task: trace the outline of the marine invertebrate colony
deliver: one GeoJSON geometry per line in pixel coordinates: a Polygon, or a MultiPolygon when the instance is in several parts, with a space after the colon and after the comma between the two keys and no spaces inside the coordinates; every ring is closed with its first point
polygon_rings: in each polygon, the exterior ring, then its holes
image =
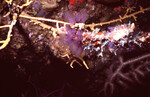
{"type": "Polygon", "coordinates": [[[104,51],[104,48],[109,50],[110,52],[114,52],[116,55],[116,51],[120,48],[123,48],[126,43],[130,43],[132,42],[137,43],[136,40],[138,39],[133,39],[133,37],[131,40],[127,37],[132,34],[130,33],[134,31],[135,27],[134,23],[128,23],[130,24],[119,25],[115,27],[108,27],[109,31],[105,31],[99,32],[99,29],[96,29],[92,32],[84,32],[83,35],[84,36],[83,41],[84,45],[86,45],[84,49],[85,50],[90,50],[90,52],[96,51],[96,52],[100,51],[101,52],[97,55],[99,56],[103,56],[102,52],[104,51]],[[133,42],[132,39],[134,40],[133,42]],[[103,41],[104,40],[106,41],[103,41]],[[101,46],[98,46],[99,45],[101,46]],[[108,48],[105,48],[106,47],[108,48]]]}
{"type": "Polygon", "coordinates": [[[81,9],[80,11],[75,13],[75,14],[74,16],[72,11],[64,11],[62,16],[63,20],[70,23],[74,25],[76,23],[86,23],[84,22],[88,19],[89,15],[87,14],[87,10],[85,9],[81,9]]]}
{"type": "MultiPolygon", "coordinates": [[[[114,53],[116,54],[117,51],[122,49],[123,51],[123,47],[125,49],[129,47],[131,49],[133,49],[134,48],[133,43],[141,47],[141,43],[145,41],[146,41],[147,38],[150,37],[150,35],[146,36],[144,36],[148,34],[144,33],[146,34],[143,36],[139,35],[144,32],[140,31],[142,32],[135,32],[135,25],[134,23],[130,23],[126,24],[122,24],[115,27],[109,27],[109,31],[104,31],[100,32],[99,30],[101,29],[96,29],[93,31],[92,32],[78,29],[77,31],[69,26],[62,29],[66,29],[66,37],[62,37],[60,38],[64,38],[63,42],[67,41],[70,46],[68,47],[72,47],[72,45],[78,43],[77,49],[79,47],[81,47],[83,51],[90,52],[90,56],[94,51],[98,53],[98,56],[103,56],[102,52],[103,54],[104,49],[114,53]],[[132,36],[132,35],[136,33],[136,35],[132,36]],[[72,41],[73,43],[73,44],[71,43],[72,41]],[[131,43],[132,45],[132,46],[130,45],[131,43]],[[126,44],[126,48],[125,46],[126,44]],[[144,40],[141,40],[142,39],[144,40]]],[[[76,55],[73,53],[72,53],[72,54],[76,55]]],[[[71,48],[70,50],[72,51],[71,48]]],[[[76,48],[75,46],[74,48],[76,48]]],[[[78,54],[77,56],[79,56],[78,54]]],[[[80,49],[79,50],[80,52],[80,49]]]]}
{"type": "MultiPolygon", "coordinates": [[[[122,18],[120,15],[120,18],[106,22],[94,24],[85,24],[85,22],[88,18],[89,16],[86,9],[82,9],[78,12],[75,12],[75,14],[71,11],[64,11],[63,13],[63,17],[62,17],[65,22],[60,21],[56,20],[40,18],[31,17],[25,16],[22,14],[19,16],[21,17],[34,19],[47,21],[56,23],[56,28],[46,25],[44,25],[37,21],[33,21],[36,22],[34,23],[41,24],[42,27],[50,29],[51,27],[53,32],[52,33],[54,36],[54,41],[56,41],[59,43],[55,46],[54,44],[53,48],[57,47],[59,50],[58,54],[62,56],[63,56],[64,53],[69,55],[70,56],[83,58],[84,56],[88,56],[96,54],[94,52],[98,53],[95,55],[99,56],[103,56],[104,49],[105,50],[115,54],[116,55],[118,50],[125,48],[131,47],[132,50],[134,46],[129,44],[135,44],[141,46],[141,44],[140,42],[146,41],[147,38],[149,38],[149,33],[147,37],[143,34],[141,35],[142,32],[137,32],[137,33],[134,37],[133,33],[135,32],[134,30],[136,27],[135,23],[121,24],[114,27],[108,27],[108,30],[104,31],[100,31],[96,26],[102,26],[108,24],[113,23],[124,20],[124,19],[132,17],[136,20],[136,16],[135,15],[142,13],[145,11],[148,11],[150,8],[145,8],[144,10],[141,6],[140,9],[140,10],[134,13],[128,15],[128,10],[127,12],[122,18]],[[65,25],[59,28],[59,23],[62,24],[64,24],[65,25]],[[66,53],[64,49],[70,50],[68,51],[71,53],[66,53]],[[90,27],[91,31],[86,29],[88,28],[86,27],[90,27]],[[64,47],[63,49],[58,46],[59,45],[60,45],[64,47]],[[78,52],[76,52],[74,51],[78,48],[79,48],[78,52]],[[57,41],[56,36],[58,36],[58,40],[57,41]],[[63,54],[61,54],[61,51],[63,51],[63,54]],[[124,46],[127,44],[129,46],[124,46]]],[[[38,2],[36,0],[33,5],[35,11],[41,10],[41,8],[37,8],[40,6],[38,2]]]]}

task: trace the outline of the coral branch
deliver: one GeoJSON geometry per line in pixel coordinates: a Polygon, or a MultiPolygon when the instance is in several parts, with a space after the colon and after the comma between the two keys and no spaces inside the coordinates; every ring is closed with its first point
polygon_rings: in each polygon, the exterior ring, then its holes
{"type": "Polygon", "coordinates": [[[74,62],[78,63],[81,67],[82,65],[75,59],[71,61],[70,66],[72,68],[73,68],[73,64],[74,62]]]}
{"type": "MultiPolygon", "coordinates": [[[[0,43],[3,45],[0,46],[0,50],[6,47],[8,44],[10,40],[13,27],[16,23],[17,22],[18,14],[16,13],[11,13],[14,15],[12,17],[13,19],[10,25],[8,25],[0,26],[0,28],[10,27],[9,28],[9,29],[6,40],[4,40],[0,41],[0,43]]],[[[24,4],[18,7],[21,9],[24,7],[29,5],[29,3],[30,5],[32,1],[26,0],[28,1],[24,4]]],[[[5,0],[5,2],[7,2],[9,4],[13,3],[12,2],[12,0],[5,0]]],[[[9,15],[10,13],[9,11],[5,16],[5,17],[9,15]]]]}
{"type": "Polygon", "coordinates": [[[0,43],[2,43],[1,47],[0,45],[0,50],[6,47],[8,44],[10,40],[13,26],[16,24],[17,20],[17,16],[16,12],[13,16],[13,20],[10,25],[4,25],[3,28],[6,27],[10,26],[9,27],[9,29],[6,40],[1,41],[0,43]]]}
{"type": "Polygon", "coordinates": [[[32,1],[27,0],[26,3],[18,7],[21,9],[22,9],[26,6],[30,5],[32,2],[32,1]]]}
{"type": "Polygon", "coordinates": [[[144,55],[140,57],[133,59],[130,60],[123,63],[123,65],[124,65],[136,62],[137,61],[144,59],[148,57],[150,57],[150,54],[145,54],[147,55],[144,55]]]}
{"type": "MultiPolygon", "coordinates": [[[[75,62],[79,64],[81,66],[82,66],[80,62],[79,62],[75,59],[73,59],[70,64],[70,67],[73,68],[73,63],[75,62]]],[[[84,58],[83,60],[80,56],[79,58],[83,63],[83,65],[87,68],[85,69],[89,69],[89,68],[84,60],[84,58]]]]}
{"type": "Polygon", "coordinates": [[[11,4],[13,0],[5,0],[5,2],[8,2],[6,3],[11,4]]]}
{"type": "MultiPolygon", "coordinates": [[[[44,29],[48,29],[53,31],[53,33],[52,33],[55,38],[56,36],[57,29],[49,25],[43,23],[37,20],[30,18],[31,22],[35,22],[34,23],[39,25],[44,29]]],[[[32,17],[23,11],[20,16],[28,17],[32,17]]]]}
{"type": "Polygon", "coordinates": [[[96,26],[103,26],[104,25],[113,23],[124,20],[125,19],[133,17],[136,21],[136,16],[134,16],[141,13],[145,13],[143,12],[150,10],[150,7],[144,9],[141,7],[140,6],[140,11],[135,12],[131,14],[127,15],[125,14],[122,18],[121,15],[119,19],[115,19],[110,21],[99,23],[96,24],[92,23],[94,24],[89,24],[85,25],[85,27],[89,27],[92,28],[96,26]]]}
{"type": "Polygon", "coordinates": [[[0,26],[0,28],[5,28],[11,26],[9,25],[2,25],[4,26],[0,26]]]}
{"type": "Polygon", "coordinates": [[[107,80],[105,84],[104,85],[104,92],[108,91],[108,87],[110,87],[111,94],[113,90],[114,92],[114,88],[111,88],[113,84],[114,87],[115,83],[117,83],[122,86],[122,87],[127,88],[127,84],[128,86],[127,82],[134,83],[132,82],[138,81],[136,82],[141,83],[138,77],[138,75],[142,77],[144,77],[145,73],[145,72],[149,72],[149,62],[144,62],[144,64],[140,65],[139,65],[136,67],[134,66],[138,64],[133,64],[134,62],[138,62],[137,63],[143,59],[148,58],[150,57],[150,54],[145,54],[147,55],[144,55],[140,57],[124,62],[123,61],[122,57],[119,58],[120,64],[115,71],[113,71],[114,67],[114,65],[115,65],[117,64],[112,64],[109,68],[109,73],[110,75],[107,80]],[[127,72],[122,72],[123,68],[127,67],[127,65],[129,69],[130,68],[127,72]],[[143,71],[142,68],[146,68],[148,68],[143,71]],[[132,74],[132,79],[131,77],[132,74]],[[128,65],[129,64],[131,65],[128,65]]]}
{"type": "Polygon", "coordinates": [[[148,54],[141,56],[141,57],[130,60],[122,63],[113,74],[110,79],[112,82],[113,78],[115,78],[116,75],[120,74],[121,71],[123,67],[127,65],[128,64],[130,64],[136,62],[145,58],[150,57],[150,54],[148,54]]]}
{"type": "Polygon", "coordinates": [[[85,69],[89,69],[89,68],[84,60],[80,57],[79,58],[83,63],[83,65],[87,68],[85,69]]]}
{"type": "Polygon", "coordinates": [[[31,19],[43,21],[46,21],[56,23],[60,23],[65,25],[69,24],[67,25],[72,25],[70,23],[57,20],[49,19],[44,18],[40,17],[37,17],[27,16],[23,14],[20,14],[19,17],[31,19]]]}

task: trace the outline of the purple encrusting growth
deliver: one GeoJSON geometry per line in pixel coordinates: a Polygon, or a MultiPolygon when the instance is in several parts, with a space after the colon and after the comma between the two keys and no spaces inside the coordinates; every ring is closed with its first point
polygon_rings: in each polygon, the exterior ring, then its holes
{"type": "Polygon", "coordinates": [[[62,18],[63,20],[72,24],[75,24],[76,20],[75,22],[75,17],[71,11],[64,11],[63,14],[62,18]]]}
{"type": "Polygon", "coordinates": [[[43,9],[42,8],[39,1],[35,1],[33,4],[34,11],[37,12],[37,15],[35,16],[42,17],[46,15],[47,15],[47,11],[46,11],[43,9]]]}
{"type": "Polygon", "coordinates": [[[76,13],[75,14],[74,16],[72,11],[64,11],[63,13],[63,17],[62,15],[63,20],[70,23],[74,25],[76,23],[83,23],[88,19],[89,15],[87,13],[86,9],[83,9],[78,12],[76,13]]]}
{"type": "Polygon", "coordinates": [[[40,10],[40,6],[41,7],[39,2],[37,1],[36,0],[33,4],[34,11],[38,12],[40,10]]]}
{"type": "Polygon", "coordinates": [[[81,23],[83,23],[88,19],[89,15],[87,13],[86,9],[82,9],[80,12],[76,13],[75,18],[76,22],[81,23]]]}
{"type": "Polygon", "coordinates": [[[67,34],[65,36],[63,35],[60,37],[63,38],[63,42],[61,41],[60,40],[60,45],[64,45],[66,48],[70,50],[71,54],[75,55],[77,57],[81,56],[82,52],[83,52],[83,48],[81,44],[82,39],[83,39],[82,35],[83,31],[82,30],[78,30],[74,29],[69,26],[67,26],[66,29],[67,34]]]}
{"type": "Polygon", "coordinates": [[[82,38],[82,31],[81,30],[77,30],[73,29],[69,26],[67,28],[66,26],[67,35],[66,40],[68,43],[69,49],[73,55],[77,56],[81,56],[79,55],[81,54],[83,49],[80,42],[81,42],[82,38]]]}
{"type": "Polygon", "coordinates": [[[47,15],[47,11],[46,11],[43,9],[41,9],[37,14],[36,16],[41,17],[46,16],[47,15]]]}
{"type": "MultiPolygon", "coordinates": [[[[83,47],[81,43],[81,42],[83,38],[82,34],[83,32],[82,30],[78,29],[77,30],[72,28],[69,26],[68,26],[65,28],[67,33],[66,34],[66,35],[62,37],[64,39],[63,43],[59,43],[65,45],[70,50],[71,54],[75,55],[77,57],[81,56],[81,55],[83,52],[83,47]]],[[[64,11],[63,13],[63,17],[62,15],[63,20],[70,23],[74,25],[76,23],[83,23],[87,20],[89,16],[86,11],[86,9],[82,9],[81,11],[80,9],[80,12],[75,13],[75,16],[72,11],[64,11]]]]}

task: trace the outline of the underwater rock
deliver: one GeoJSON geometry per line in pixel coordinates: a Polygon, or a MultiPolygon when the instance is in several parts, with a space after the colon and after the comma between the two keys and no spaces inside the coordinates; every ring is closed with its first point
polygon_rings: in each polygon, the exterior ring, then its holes
{"type": "Polygon", "coordinates": [[[56,3],[61,1],[59,0],[60,1],[56,0],[39,0],[40,3],[43,9],[49,11],[57,7],[58,7],[58,3],[56,3]]]}
{"type": "Polygon", "coordinates": [[[109,6],[113,7],[111,6],[119,6],[124,4],[124,1],[122,0],[95,0],[95,2],[101,4],[109,6]]]}

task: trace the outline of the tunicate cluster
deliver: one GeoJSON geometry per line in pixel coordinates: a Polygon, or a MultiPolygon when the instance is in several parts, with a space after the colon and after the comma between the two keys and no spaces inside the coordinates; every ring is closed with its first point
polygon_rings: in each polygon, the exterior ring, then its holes
{"type": "Polygon", "coordinates": [[[47,11],[43,9],[42,8],[39,1],[35,1],[33,4],[33,8],[35,12],[37,12],[36,16],[41,17],[45,16],[47,13],[47,11]]]}
{"type": "Polygon", "coordinates": [[[81,9],[78,13],[77,11],[74,15],[72,11],[68,11],[68,10],[63,12],[62,20],[63,18],[63,20],[72,24],[79,23],[86,23],[84,22],[88,19],[89,15],[87,13],[86,9],[81,9]]]}
{"type": "Polygon", "coordinates": [[[64,40],[59,42],[59,43],[61,46],[65,46],[66,48],[70,50],[71,54],[75,55],[77,57],[81,56],[83,52],[83,48],[81,42],[83,38],[82,35],[83,31],[78,29],[79,30],[74,29],[69,26],[66,27],[66,32],[68,32],[64,35],[59,36],[64,40]]]}

